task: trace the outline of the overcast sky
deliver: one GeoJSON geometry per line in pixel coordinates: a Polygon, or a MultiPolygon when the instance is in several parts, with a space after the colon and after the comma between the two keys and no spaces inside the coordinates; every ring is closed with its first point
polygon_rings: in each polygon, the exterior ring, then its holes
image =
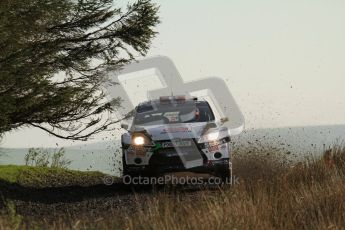
{"type": "MultiPolygon", "coordinates": [[[[159,34],[153,43],[149,56],[164,55],[173,59],[183,78],[188,81],[201,77],[216,76],[224,78],[241,109],[246,119],[246,128],[284,127],[345,124],[345,0],[262,0],[258,1],[240,0],[235,1],[227,0],[208,1],[204,0],[159,0],[161,23],[157,29],[159,34]]],[[[3,147],[37,147],[70,145],[71,142],[62,141],[47,135],[40,131],[32,129],[20,129],[5,136],[2,142],[3,147]]]]}

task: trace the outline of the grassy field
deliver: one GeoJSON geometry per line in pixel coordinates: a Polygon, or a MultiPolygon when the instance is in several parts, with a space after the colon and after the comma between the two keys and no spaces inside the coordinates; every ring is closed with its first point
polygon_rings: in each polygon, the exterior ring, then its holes
{"type": "Polygon", "coordinates": [[[72,170],[68,170],[59,168],[37,167],[25,166],[8,165],[4,166],[0,166],[0,183],[8,183],[20,186],[40,188],[76,185],[85,186],[103,183],[103,179],[105,175],[99,172],[83,172],[72,170]]]}
{"type": "MultiPolygon", "coordinates": [[[[282,158],[273,154],[261,153],[250,154],[236,156],[234,162],[234,174],[240,178],[239,183],[233,186],[214,189],[204,189],[194,192],[172,189],[164,189],[153,192],[144,201],[133,193],[133,209],[113,209],[97,215],[91,212],[85,212],[75,216],[67,213],[49,221],[26,218],[16,214],[15,207],[10,205],[0,218],[0,229],[13,228],[35,227],[39,228],[68,229],[344,229],[345,225],[345,148],[335,147],[322,158],[303,162],[293,165],[281,160],[282,158]]],[[[1,177],[12,182],[18,180],[18,174],[14,177],[10,168],[0,168],[1,177]]]]}

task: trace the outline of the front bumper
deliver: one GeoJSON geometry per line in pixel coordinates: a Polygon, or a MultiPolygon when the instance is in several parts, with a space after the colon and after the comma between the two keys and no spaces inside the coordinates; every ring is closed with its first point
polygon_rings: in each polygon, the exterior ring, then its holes
{"type": "Polygon", "coordinates": [[[176,163],[160,165],[151,165],[153,164],[145,165],[128,165],[127,168],[127,172],[130,174],[134,175],[138,175],[159,176],[167,173],[182,172],[203,173],[215,175],[219,172],[225,169],[229,169],[229,158],[224,158],[224,159],[208,161],[204,162],[201,166],[191,167],[192,168],[187,168],[182,164],[176,164],[176,163]]]}

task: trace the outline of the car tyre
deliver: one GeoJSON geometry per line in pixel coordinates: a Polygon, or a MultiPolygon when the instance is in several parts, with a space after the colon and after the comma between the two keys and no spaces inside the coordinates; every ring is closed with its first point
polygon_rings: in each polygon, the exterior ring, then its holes
{"type": "Polygon", "coordinates": [[[223,165],[219,170],[217,174],[219,178],[220,177],[223,184],[229,184],[231,182],[232,172],[231,167],[231,163],[229,160],[228,163],[223,165]]]}

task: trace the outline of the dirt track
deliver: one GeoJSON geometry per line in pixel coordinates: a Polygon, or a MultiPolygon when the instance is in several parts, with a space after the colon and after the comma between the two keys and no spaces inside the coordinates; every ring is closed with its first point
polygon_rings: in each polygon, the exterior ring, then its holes
{"type": "MultiPolygon", "coordinates": [[[[24,216],[43,217],[50,217],[67,213],[72,216],[87,212],[91,214],[95,214],[113,209],[130,209],[135,201],[134,193],[131,188],[125,186],[119,183],[108,186],[106,185],[96,185],[87,187],[75,186],[52,188],[45,188],[41,189],[31,188],[27,188],[16,185],[1,185],[2,201],[9,200],[13,201],[16,207],[17,213],[24,216]]],[[[150,189],[146,187],[136,191],[139,194],[150,194],[150,189]]],[[[4,206],[4,202],[1,202],[2,209],[4,206]]]]}
{"type": "MultiPolygon", "coordinates": [[[[146,200],[155,196],[157,191],[163,191],[167,189],[166,187],[156,187],[148,186],[132,187],[126,186],[121,183],[116,183],[112,185],[96,185],[87,187],[75,186],[52,188],[42,188],[42,189],[22,187],[17,185],[1,185],[2,202],[0,202],[0,209],[4,210],[4,201],[11,200],[16,207],[16,213],[26,217],[51,220],[57,217],[61,217],[66,215],[69,217],[74,217],[83,215],[96,217],[108,212],[118,211],[125,212],[129,212],[139,205],[144,204],[146,200]]],[[[197,188],[193,189],[178,188],[176,189],[168,189],[170,193],[180,192],[187,193],[191,196],[195,196],[201,189],[197,188]]]]}

